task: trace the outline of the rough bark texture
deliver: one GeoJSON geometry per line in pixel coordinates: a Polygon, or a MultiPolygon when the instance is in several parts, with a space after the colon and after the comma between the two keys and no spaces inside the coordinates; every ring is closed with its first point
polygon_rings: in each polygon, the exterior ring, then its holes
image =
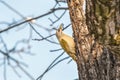
{"type": "Polygon", "coordinates": [[[67,0],[70,13],[71,23],[72,21],[72,26],[74,34],[74,37],[76,45],[76,50],[77,62],[78,68],[79,80],[120,80],[120,0],[86,0],[86,15],[84,14],[83,7],[84,0],[67,0]]]}

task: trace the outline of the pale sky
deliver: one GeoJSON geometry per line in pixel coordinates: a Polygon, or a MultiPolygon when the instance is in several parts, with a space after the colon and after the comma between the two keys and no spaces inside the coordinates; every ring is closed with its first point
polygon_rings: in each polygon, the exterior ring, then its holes
{"type": "MultiPolygon", "coordinates": [[[[20,58],[20,56],[16,54],[12,54],[12,55],[14,58],[26,63],[29,66],[27,67],[23,67],[35,78],[36,78],[43,73],[53,60],[63,52],[63,50],[55,52],[50,52],[50,50],[58,49],[61,48],[60,45],[52,44],[46,41],[36,41],[32,40],[32,39],[39,38],[37,39],[41,38],[33,31],[33,33],[32,37],[30,44],[32,48],[31,47],[31,52],[35,54],[34,56],[22,53],[19,55],[23,56],[20,58]]],[[[22,14],[26,17],[35,17],[43,14],[47,12],[55,5],[55,1],[53,0],[3,0],[7,3],[22,14]]],[[[77,78],[78,78],[77,66],[75,62],[73,61],[72,61],[68,64],[70,58],[62,62],[57,65],[44,76],[42,80],[73,80],[77,78]]],[[[30,28],[28,24],[24,24],[20,26],[17,27],[19,28],[14,28],[13,30],[9,30],[8,33],[4,33],[0,34],[4,40],[7,45],[8,49],[9,49],[14,46],[15,42],[20,39],[23,38],[29,37],[29,32],[30,28]]],[[[63,18],[52,26],[50,26],[51,23],[48,18],[50,18],[53,20],[55,20],[56,19],[53,14],[50,15],[36,20],[36,23],[50,29],[53,27],[59,28],[58,27],[62,22],[66,27],[70,22],[68,11],[67,12],[63,18]]],[[[5,6],[1,3],[0,4],[0,11],[1,9],[0,16],[0,22],[6,22],[11,23],[14,21],[18,21],[23,19],[17,14],[10,10],[5,6]]],[[[7,80],[30,80],[19,68],[15,70],[17,70],[21,77],[20,79],[14,72],[11,67],[7,66],[7,80]]],[[[37,30],[40,33],[45,36],[49,36],[48,32],[41,28],[39,28],[35,25],[33,25],[37,30]]],[[[3,69],[4,65],[0,66],[0,80],[4,80],[3,75],[3,69]]],[[[64,32],[72,36],[72,32],[71,27],[68,27],[64,32]]],[[[4,24],[0,24],[0,29],[3,29],[7,27],[8,26],[4,24]]],[[[61,59],[68,56],[66,53],[61,57],[61,59]]],[[[53,39],[54,41],[58,42],[56,38],[56,36],[54,36],[53,39]]],[[[62,13],[60,12],[56,12],[57,15],[59,15],[62,13]]],[[[61,6],[66,6],[65,4],[61,4],[61,6]]],[[[1,65],[2,61],[0,58],[0,63],[1,65]]],[[[54,30],[51,34],[55,33],[55,31],[54,30]]],[[[20,47],[23,45],[21,44],[18,46],[20,47]]],[[[1,44],[0,47],[1,49],[1,44]]],[[[1,58],[4,56],[0,57],[1,58]]],[[[2,55],[1,53],[0,55],[2,55]]]]}

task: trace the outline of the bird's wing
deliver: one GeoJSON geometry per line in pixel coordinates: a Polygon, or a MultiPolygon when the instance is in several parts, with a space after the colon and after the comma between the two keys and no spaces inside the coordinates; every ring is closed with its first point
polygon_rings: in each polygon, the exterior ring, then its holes
{"type": "Polygon", "coordinates": [[[61,39],[60,43],[62,47],[65,51],[69,53],[69,44],[68,46],[69,42],[68,44],[67,41],[63,39],[61,39]]]}
{"type": "Polygon", "coordinates": [[[64,50],[68,53],[68,55],[72,57],[72,59],[76,61],[75,50],[75,48],[71,48],[70,46],[72,46],[68,44],[71,44],[64,39],[61,39],[61,45],[64,50]]]}

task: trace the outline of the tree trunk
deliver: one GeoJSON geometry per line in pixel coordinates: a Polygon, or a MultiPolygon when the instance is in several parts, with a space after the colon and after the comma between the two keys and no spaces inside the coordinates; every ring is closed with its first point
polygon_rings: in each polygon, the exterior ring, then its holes
{"type": "Polygon", "coordinates": [[[120,0],[86,0],[86,14],[85,16],[83,8],[84,0],[67,0],[68,5],[69,9],[70,17],[71,19],[74,36],[74,40],[76,45],[76,49],[77,63],[78,68],[79,80],[120,80],[120,0]]]}

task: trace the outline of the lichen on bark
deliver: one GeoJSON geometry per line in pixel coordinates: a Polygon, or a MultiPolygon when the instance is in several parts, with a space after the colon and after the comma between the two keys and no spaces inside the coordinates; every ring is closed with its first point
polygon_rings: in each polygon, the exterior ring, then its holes
{"type": "Polygon", "coordinates": [[[119,80],[120,78],[120,0],[86,0],[86,11],[84,15],[83,5],[84,1],[84,0],[68,0],[67,1],[69,9],[70,17],[72,25],[76,47],[77,65],[78,65],[79,79],[82,80],[119,80]]]}

